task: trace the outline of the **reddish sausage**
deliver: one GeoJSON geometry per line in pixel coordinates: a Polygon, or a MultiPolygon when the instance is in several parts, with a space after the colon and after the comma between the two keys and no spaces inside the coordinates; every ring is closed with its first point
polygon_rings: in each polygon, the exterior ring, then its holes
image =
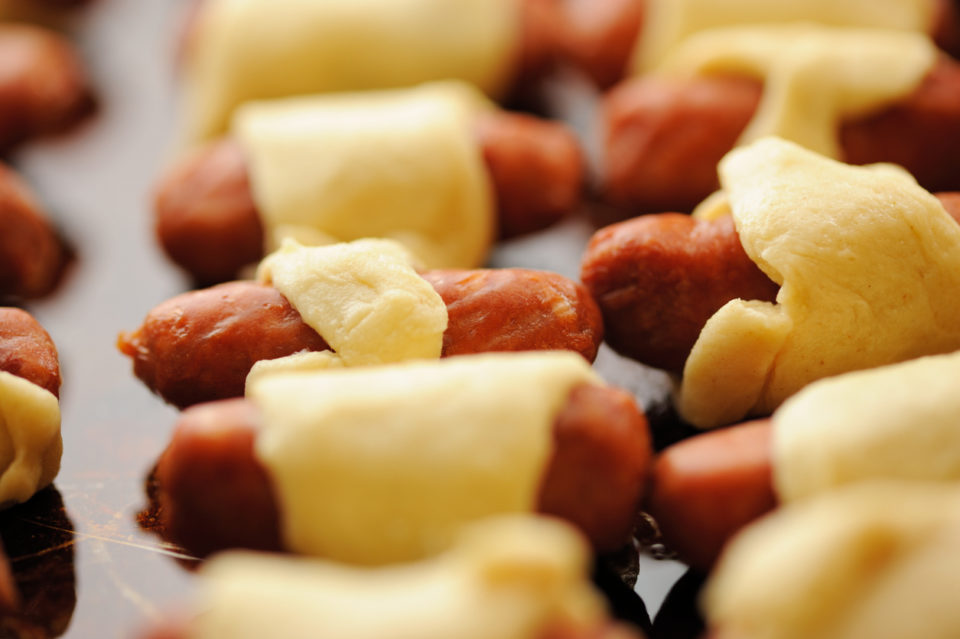
{"type": "Polygon", "coordinates": [[[524,115],[503,112],[487,115],[478,119],[474,130],[495,192],[501,237],[512,237],[546,228],[573,210],[580,201],[584,169],[578,143],[572,131],[564,125],[524,115]]]}
{"type": "Polygon", "coordinates": [[[423,276],[441,296],[447,307],[449,322],[443,338],[443,356],[493,351],[546,350],[557,348],[578,351],[590,362],[595,359],[603,333],[602,318],[599,309],[586,288],[569,279],[554,273],[524,269],[482,269],[478,270],[436,270],[424,272],[423,276]]]}
{"type": "Polygon", "coordinates": [[[558,5],[559,16],[556,20],[558,27],[556,39],[560,57],[585,73],[598,87],[607,88],[625,76],[643,24],[645,0],[559,0],[558,5]]]}
{"type": "MultiPolygon", "coordinates": [[[[605,125],[603,190],[605,198],[614,206],[635,213],[669,210],[687,211],[719,187],[715,166],[732,147],[753,115],[761,95],[761,83],[744,78],[718,76],[686,79],[641,78],[624,83],[607,95],[603,107],[605,125]]],[[[845,160],[851,163],[895,162],[905,166],[927,190],[957,190],[960,180],[960,64],[943,57],[911,95],[873,115],[843,122],[839,135],[845,160]]]]}
{"type": "Polygon", "coordinates": [[[188,271],[200,283],[220,282],[233,278],[243,266],[256,262],[262,257],[264,244],[263,229],[251,190],[245,157],[241,146],[232,140],[224,140],[201,148],[186,156],[163,175],[156,188],[154,206],[157,237],[170,259],[188,271]]]}
{"type": "MultiPolygon", "coordinates": [[[[268,475],[254,455],[253,446],[259,416],[254,406],[242,398],[194,406],[182,414],[169,445],[157,464],[158,504],[166,537],[199,555],[234,546],[273,550],[281,549],[276,503],[268,475]]],[[[575,387],[554,424],[554,450],[541,486],[538,510],[578,523],[599,551],[617,550],[628,541],[642,496],[650,459],[650,442],[646,419],[630,395],[615,388],[575,387]]]]}
{"type": "MultiPolygon", "coordinates": [[[[305,350],[317,351],[329,348],[322,338],[302,321],[299,314],[279,292],[271,286],[241,281],[183,294],[155,307],[136,331],[119,335],[117,348],[134,360],[134,373],[165,400],[182,408],[199,402],[242,396],[247,373],[256,361],[275,358],[305,350]]],[[[557,274],[519,269],[500,270],[438,271],[423,274],[448,305],[449,323],[444,336],[443,355],[501,351],[560,349],[575,350],[593,362],[603,334],[601,312],[583,287],[557,274]]]]}
{"type": "Polygon", "coordinates": [[[0,23],[0,122],[0,148],[6,148],[33,136],[57,132],[72,124],[92,106],[88,80],[74,48],[63,37],[49,30],[24,24],[0,23]]]}
{"type": "Polygon", "coordinates": [[[769,420],[759,420],[699,435],[668,447],[654,459],[645,508],[658,524],[665,544],[691,566],[706,571],[711,567],[727,540],[744,526],[775,507],[777,501],[772,484],[771,445],[771,428],[769,420]]]}
{"type": "MultiPolygon", "coordinates": [[[[170,258],[202,283],[215,283],[233,278],[242,267],[258,260],[263,250],[263,230],[252,194],[243,148],[232,140],[220,140],[196,151],[171,167],[160,179],[155,189],[154,209],[157,237],[170,258]]],[[[583,169],[579,147],[572,133],[562,124],[518,114],[496,113],[478,119],[474,131],[489,174],[496,199],[500,227],[504,236],[536,231],[551,224],[574,209],[579,203],[583,169]]]]}
{"type": "Polygon", "coordinates": [[[50,292],[57,282],[63,265],[64,257],[62,245],[53,227],[27,186],[12,170],[0,163],[0,294],[10,294],[22,297],[34,297],[50,292]]]}
{"type": "Polygon", "coordinates": [[[626,82],[611,91],[602,102],[602,117],[604,124],[603,162],[601,177],[603,198],[611,205],[635,213],[642,213],[674,210],[689,211],[719,186],[716,171],[717,164],[734,145],[751,118],[760,98],[760,83],[744,78],[710,77],[681,80],[649,76],[626,82]]]}
{"type": "Polygon", "coordinates": [[[134,360],[134,374],[163,398],[181,408],[200,402],[243,395],[246,374],[256,361],[280,357],[304,350],[328,350],[328,345],[313,329],[304,324],[299,314],[275,288],[246,281],[239,281],[176,296],[154,308],[138,330],[118,336],[118,348],[134,360]]]}
{"type": "Polygon", "coordinates": [[[55,345],[46,330],[27,312],[17,308],[0,308],[0,370],[19,376],[49,391],[58,397],[61,380],[58,355],[55,345]]]}
{"type": "Polygon", "coordinates": [[[582,262],[581,279],[599,305],[604,317],[606,340],[615,350],[650,365],[680,374],[690,351],[706,321],[726,302],[734,298],[774,300],[779,288],[747,257],[740,243],[730,216],[711,221],[697,220],[682,214],[662,214],[640,217],[602,229],[591,239],[582,262]]]}

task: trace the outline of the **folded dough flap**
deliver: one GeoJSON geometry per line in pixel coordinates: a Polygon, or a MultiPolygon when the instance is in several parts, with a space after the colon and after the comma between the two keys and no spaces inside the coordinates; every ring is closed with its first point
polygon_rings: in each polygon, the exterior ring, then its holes
{"type": "Polygon", "coordinates": [[[960,567],[960,490],[954,485],[913,482],[868,482],[788,505],[744,530],[727,546],[705,589],[704,606],[709,625],[717,630],[717,636],[744,639],[838,639],[918,637],[944,639],[960,636],[960,609],[956,604],[956,575],[960,567]]]}
{"type": "Polygon", "coordinates": [[[470,83],[495,98],[504,94],[515,73],[519,59],[521,17],[519,0],[288,0],[205,0],[187,58],[186,115],[186,138],[192,141],[218,136],[226,130],[233,110],[247,101],[317,93],[347,92],[410,86],[430,81],[454,79],[470,83]]]}
{"type": "Polygon", "coordinates": [[[773,465],[776,489],[781,501],[790,501],[819,494],[845,484],[880,478],[912,480],[960,481],[960,358],[958,352],[947,355],[933,356],[821,380],[807,387],[785,402],[773,417],[773,465]]]}
{"type": "Polygon", "coordinates": [[[60,410],[57,398],[47,390],[27,380],[4,371],[0,371],[0,478],[0,504],[7,505],[25,502],[39,490],[51,484],[59,470],[62,450],[60,427],[60,410]]]}
{"type": "Polygon", "coordinates": [[[913,32],[857,28],[832,28],[819,25],[801,23],[797,24],[725,27],[700,32],[681,43],[665,58],[658,70],[665,73],[680,74],[730,73],[755,77],[764,81],[763,97],[751,121],[741,136],[741,142],[749,142],[768,135],[775,135],[834,158],[841,156],[838,132],[840,123],[845,119],[871,112],[911,93],[921,82],[936,60],[938,50],[927,35],[913,32]]]}
{"type": "Polygon", "coordinates": [[[246,394],[259,408],[265,421],[256,443],[257,454],[270,473],[278,493],[286,543],[292,550],[354,563],[372,565],[420,558],[445,547],[464,524],[492,514],[529,511],[535,507],[539,487],[552,447],[552,424],[575,385],[600,383],[587,362],[576,353],[548,351],[452,357],[442,360],[322,371],[266,374],[250,380],[246,394]]]}
{"type": "Polygon", "coordinates": [[[757,314],[723,309],[706,324],[689,357],[680,396],[701,399],[687,404],[703,408],[694,417],[702,425],[714,425],[754,414],[769,414],[788,397],[818,378],[960,349],[960,330],[955,321],[960,309],[960,228],[935,199],[903,171],[890,166],[854,167],[839,163],[782,140],[770,137],[727,155],[720,165],[721,178],[745,252],[772,280],[781,284],[774,312],[761,305],[764,323],[776,316],[777,330],[753,337],[757,314]],[[730,409],[730,398],[757,398],[741,415],[730,409]],[[752,362],[770,362],[768,375],[762,376],[752,362]],[[772,353],[774,333],[783,343],[772,353]],[[718,408],[709,408],[711,397],[718,408]]]}
{"type": "Polygon", "coordinates": [[[438,83],[413,89],[296,99],[248,105],[238,113],[233,130],[247,152],[254,198],[263,219],[270,250],[279,245],[278,229],[309,229],[297,239],[315,236],[332,242],[372,237],[392,238],[404,244],[428,268],[479,266],[484,261],[495,232],[495,204],[485,165],[472,135],[471,123],[478,113],[492,106],[466,84],[438,83]]]}
{"type": "Polygon", "coordinates": [[[250,375],[256,376],[265,368],[292,367],[296,368],[367,365],[440,357],[448,318],[443,298],[415,271],[413,256],[395,241],[370,239],[317,247],[306,247],[287,239],[282,248],[265,258],[258,269],[258,279],[277,288],[300,314],[304,322],[313,328],[333,350],[332,354],[302,353],[278,360],[269,360],[256,364],[250,375]]]}
{"type": "Polygon", "coordinates": [[[633,58],[634,72],[645,72],[656,68],[675,47],[692,35],[708,29],[738,25],[777,24],[808,22],[841,27],[866,27],[930,33],[938,5],[937,0],[778,0],[774,2],[762,0],[646,0],[643,32],[637,43],[633,58]]]}
{"type": "Polygon", "coordinates": [[[602,600],[588,580],[588,548],[576,532],[560,522],[528,516],[496,517],[468,527],[444,554],[428,560],[397,567],[361,569],[326,562],[241,553],[219,555],[202,568],[201,599],[191,638],[233,637],[237,639],[283,636],[292,639],[327,637],[358,639],[382,639],[386,637],[416,637],[420,639],[536,639],[550,626],[590,629],[600,626],[606,617],[602,600]]]}

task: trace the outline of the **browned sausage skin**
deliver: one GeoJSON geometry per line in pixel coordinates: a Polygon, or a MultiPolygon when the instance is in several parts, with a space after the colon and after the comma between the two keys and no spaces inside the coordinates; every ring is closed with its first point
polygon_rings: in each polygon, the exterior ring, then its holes
{"type": "MultiPolygon", "coordinates": [[[[181,408],[200,402],[242,396],[247,373],[256,361],[276,358],[306,350],[317,351],[330,348],[274,287],[242,280],[183,294],[161,304],[149,313],[140,329],[118,336],[118,349],[133,359],[135,375],[162,398],[181,408]]],[[[577,351],[593,362],[603,336],[602,315],[585,288],[558,274],[522,269],[431,271],[424,274],[448,307],[449,325],[444,335],[443,356],[496,351],[564,349],[577,351]]]]}
{"type": "Polygon", "coordinates": [[[0,369],[34,383],[58,397],[61,379],[58,354],[53,341],[45,329],[27,312],[17,308],[4,307],[0,309],[0,369]]]}
{"type": "MultiPolygon", "coordinates": [[[[705,322],[727,302],[735,298],[774,301],[779,289],[745,254],[730,216],[711,221],[695,219],[683,214],[666,213],[635,218],[598,230],[589,243],[582,260],[581,279],[602,310],[606,342],[619,352],[646,364],[679,374],[705,322]]],[[[948,213],[960,222],[960,192],[936,194],[948,213]]]]}
{"type": "Polygon", "coordinates": [[[263,256],[264,236],[260,217],[253,199],[244,151],[235,141],[225,139],[194,151],[175,164],[162,176],[155,189],[155,230],[161,245],[171,260],[186,270],[200,283],[212,283],[230,280],[246,265],[257,262],[263,256]]]}
{"type": "Polygon", "coordinates": [[[632,534],[647,480],[652,448],[647,421],[632,395],[618,388],[583,385],[572,390],[565,406],[554,422],[554,451],[540,488],[538,511],[560,517],[577,525],[601,552],[620,549],[632,534]]]}
{"type": "Polygon", "coordinates": [[[586,288],[567,278],[551,272],[515,268],[511,269],[433,270],[421,274],[440,295],[447,307],[449,322],[443,337],[443,356],[501,351],[566,349],[578,352],[591,362],[595,359],[604,332],[600,310],[586,288]]]}
{"type": "Polygon", "coordinates": [[[0,295],[12,295],[20,297],[36,297],[50,292],[58,281],[64,261],[63,247],[55,230],[28,187],[15,172],[0,163],[0,295]]]}
{"type": "Polygon", "coordinates": [[[765,276],[744,252],[730,216],[707,222],[686,215],[669,213],[639,217],[601,229],[591,239],[582,261],[581,279],[599,305],[604,318],[606,340],[617,351],[644,363],[679,374],[704,324],[725,303],[734,298],[774,301],[779,287],[765,276]]]}
{"type": "Polygon", "coordinates": [[[644,508],[657,521],[664,544],[690,565],[707,572],[719,555],[724,545],[737,531],[775,507],[777,502],[772,483],[771,440],[771,426],[769,420],[758,420],[695,436],[667,448],[655,457],[652,465],[649,488],[644,508]]]}
{"type": "MultiPolygon", "coordinates": [[[[688,211],[719,187],[715,165],[730,150],[753,115],[763,91],[759,82],[741,77],[715,76],[685,79],[644,77],[626,82],[610,92],[602,104],[605,127],[602,190],[609,204],[633,214],[666,210],[688,211]]],[[[911,95],[875,114],[841,123],[840,139],[845,161],[855,164],[890,162],[901,164],[928,190],[957,190],[960,181],[960,64],[943,56],[911,95]]]]}
{"type": "Polygon", "coordinates": [[[645,0],[554,0],[558,11],[556,36],[558,56],[583,72],[599,87],[606,88],[621,80],[627,73],[629,64],[643,25],[645,0]]]}
{"type": "MultiPolygon", "coordinates": [[[[253,447],[259,416],[254,406],[243,398],[198,405],[184,411],[157,466],[158,503],[166,537],[201,556],[230,546],[279,551],[282,547],[278,525],[278,511],[269,475],[256,459],[253,447]]],[[[538,511],[555,515],[579,525],[599,551],[615,551],[628,541],[642,497],[651,454],[647,421],[630,394],[613,388],[580,386],[574,389],[554,424],[554,451],[541,485],[538,511]]]]}
{"type": "Polygon", "coordinates": [[[120,334],[117,348],[133,359],[135,375],[167,401],[181,407],[211,400],[242,396],[247,373],[256,361],[281,357],[305,350],[320,351],[330,348],[312,328],[304,324],[299,314],[274,287],[246,281],[238,281],[176,296],[154,308],[139,329],[130,334],[120,334]]]}
{"type": "Polygon", "coordinates": [[[494,190],[500,236],[508,238],[540,230],[548,227],[572,211],[580,202],[584,171],[583,161],[577,139],[566,125],[516,113],[499,112],[485,115],[479,118],[474,127],[474,136],[479,146],[494,190]]]}
{"type": "Polygon", "coordinates": [[[734,145],[751,118],[760,99],[761,85],[746,78],[712,77],[682,80],[648,76],[625,82],[606,95],[601,105],[601,116],[604,123],[602,168],[600,176],[602,196],[608,204],[634,214],[664,211],[689,211],[719,186],[716,165],[734,145]]]}
{"type": "MultiPolygon", "coordinates": [[[[260,259],[263,248],[263,230],[251,189],[244,150],[236,141],[224,139],[199,149],[172,166],[159,180],[155,189],[154,206],[157,238],[168,256],[201,283],[209,284],[233,279],[241,268],[260,259]]],[[[498,213],[498,223],[503,237],[536,231],[552,224],[576,208],[580,201],[583,163],[576,138],[565,125],[525,115],[500,112],[480,117],[473,131],[490,176],[498,213]]]]}
{"type": "Polygon", "coordinates": [[[31,137],[60,131],[72,124],[91,108],[92,102],[88,79],[77,54],[69,43],[61,36],[47,29],[23,24],[7,23],[0,25],[0,148],[4,149],[31,137]]]}

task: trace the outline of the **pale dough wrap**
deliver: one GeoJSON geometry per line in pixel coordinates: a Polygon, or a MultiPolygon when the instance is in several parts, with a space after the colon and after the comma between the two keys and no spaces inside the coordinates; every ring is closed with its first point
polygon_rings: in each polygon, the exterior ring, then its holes
{"type": "Polygon", "coordinates": [[[539,487],[552,447],[552,425],[574,386],[601,383],[588,364],[576,353],[548,351],[468,356],[387,366],[264,375],[250,381],[247,395],[261,411],[264,425],[255,443],[256,454],[270,474],[277,494],[284,540],[290,550],[358,564],[374,565],[420,558],[444,548],[464,524],[494,514],[530,511],[535,507],[539,487]]]}
{"type": "Polygon", "coordinates": [[[728,154],[720,164],[721,183],[729,199],[736,228],[747,254],[771,280],[781,285],[776,302],[730,300],[706,322],[687,360],[677,399],[681,414],[696,426],[709,427],[735,422],[749,415],[768,415],[790,396],[812,381],[847,372],[960,349],[960,228],[935,197],[923,189],[904,171],[891,165],[856,167],[838,163],[780,139],[768,138],[728,154]]]}
{"type": "Polygon", "coordinates": [[[234,109],[248,101],[318,93],[346,92],[410,86],[432,81],[454,79],[470,83],[494,98],[504,95],[519,65],[521,28],[519,0],[205,0],[190,41],[185,72],[185,136],[188,141],[198,141],[224,134],[234,109]]]}
{"type": "Polygon", "coordinates": [[[932,30],[937,0],[665,0],[645,0],[643,28],[634,51],[632,66],[634,73],[644,73],[654,70],[675,46],[696,33],[713,28],[743,25],[813,22],[829,26],[879,28],[928,33],[932,30]]]}
{"type": "Polygon", "coordinates": [[[446,306],[434,288],[415,271],[413,258],[401,245],[389,240],[370,239],[318,247],[305,247],[292,240],[285,242],[282,248],[264,259],[258,269],[258,280],[275,287],[300,314],[304,322],[322,337],[334,352],[304,353],[256,363],[247,380],[268,370],[370,365],[440,357],[448,318],[446,306]]]}
{"type": "Polygon", "coordinates": [[[0,371],[0,470],[0,506],[7,506],[26,501],[41,489],[51,484],[59,471],[62,451],[62,442],[60,429],[61,419],[58,400],[51,392],[27,380],[4,371],[0,371]]]}
{"type": "Polygon", "coordinates": [[[583,630],[598,628],[606,619],[605,603],[589,582],[589,552],[583,539],[571,528],[555,520],[529,516],[491,518],[466,528],[447,553],[418,563],[375,569],[362,569],[329,562],[244,553],[230,553],[216,557],[202,568],[201,596],[189,639],[284,637],[288,639],[389,639],[537,639],[551,625],[583,630]]]}
{"type": "Polygon", "coordinates": [[[773,415],[773,455],[774,485],[781,501],[790,501],[815,495],[845,484],[877,478],[942,481],[960,481],[960,351],[949,355],[933,356],[869,370],[855,372],[815,382],[785,402],[773,415]]]}
{"type": "Polygon", "coordinates": [[[671,51],[658,68],[661,73],[684,76],[730,73],[763,79],[763,95],[754,115],[738,142],[747,143],[772,134],[793,141],[819,153],[840,159],[842,154],[838,138],[839,124],[843,119],[865,115],[912,93],[936,62],[937,50],[928,36],[913,32],[856,28],[834,28],[810,24],[792,24],[718,28],[693,35],[671,51]]]}
{"type": "Polygon", "coordinates": [[[404,244],[428,268],[458,267],[470,268],[482,265],[495,234],[495,202],[486,168],[470,128],[474,118],[492,105],[471,87],[456,83],[439,83],[411,89],[293,99],[247,105],[237,113],[232,132],[246,152],[253,196],[264,224],[268,251],[276,248],[284,237],[294,237],[304,243],[318,244],[372,237],[392,238],[404,244]]]}
{"type": "Polygon", "coordinates": [[[903,639],[909,637],[928,639],[954,639],[960,635],[960,608],[957,604],[956,578],[960,571],[960,486],[917,482],[869,482],[839,489],[820,497],[787,505],[744,530],[727,546],[706,587],[703,601],[708,625],[716,630],[716,639],[903,639]]]}

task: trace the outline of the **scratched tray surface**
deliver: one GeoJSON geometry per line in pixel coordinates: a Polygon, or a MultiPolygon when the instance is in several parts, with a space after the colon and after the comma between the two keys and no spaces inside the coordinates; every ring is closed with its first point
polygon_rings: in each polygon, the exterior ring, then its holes
{"type": "MultiPolygon", "coordinates": [[[[62,363],[63,467],[55,485],[25,505],[0,513],[0,532],[25,602],[23,616],[0,619],[0,637],[129,637],[191,595],[196,562],[138,525],[136,516],[146,507],[145,478],[167,441],[177,413],[145,389],[132,375],[130,364],[115,348],[117,332],[137,327],[152,306],[188,288],[188,283],[162,256],[154,241],[149,202],[152,181],[172,153],[176,86],[173,67],[177,30],[189,0],[99,0],[70,19],[64,27],[81,49],[97,87],[99,113],[67,136],[28,145],[9,158],[34,187],[76,252],[76,258],[55,294],[26,305],[55,339],[62,363]]],[[[656,611],[683,570],[679,563],[635,556],[613,559],[597,572],[617,613],[640,622],[647,618],[637,592],[650,612],[656,611]],[[631,573],[638,573],[635,591],[622,586],[631,573]]],[[[491,265],[545,268],[577,278],[580,254],[594,227],[585,213],[549,231],[501,245],[491,259],[491,265]]],[[[595,366],[607,380],[631,390],[661,418],[669,420],[659,409],[666,387],[664,377],[623,360],[604,348],[595,366]]],[[[670,618],[688,619],[694,585],[682,580],[663,607],[670,618]]],[[[571,111],[589,123],[588,103],[573,101],[571,111]]]]}

